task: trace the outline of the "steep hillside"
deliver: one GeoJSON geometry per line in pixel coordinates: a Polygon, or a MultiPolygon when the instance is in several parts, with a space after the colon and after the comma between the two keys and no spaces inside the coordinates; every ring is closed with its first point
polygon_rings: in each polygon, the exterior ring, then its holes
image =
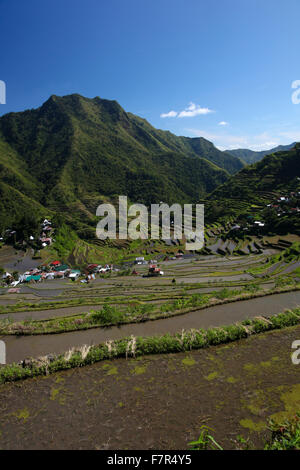
{"type": "Polygon", "coordinates": [[[217,149],[212,143],[201,137],[199,138],[192,138],[182,137],[185,143],[187,143],[198,156],[205,158],[228,171],[231,175],[243,168],[244,164],[239,157],[232,156],[229,152],[222,152],[217,149]]]}
{"type": "Polygon", "coordinates": [[[183,153],[188,156],[205,158],[219,167],[225,169],[228,173],[233,174],[243,168],[244,164],[238,157],[232,155],[228,152],[223,152],[219,150],[210,142],[202,137],[196,138],[192,138],[181,136],[179,137],[169,132],[155,129],[145,120],[136,116],[129,114],[131,118],[135,120],[135,122],[147,132],[157,139],[168,148],[172,149],[177,152],[183,153]]]}
{"type": "Polygon", "coordinates": [[[206,206],[206,219],[210,220],[223,219],[224,220],[230,216],[234,217],[240,213],[248,210],[252,207],[256,207],[260,205],[265,206],[277,197],[287,195],[292,191],[300,191],[300,144],[298,143],[289,151],[280,152],[264,157],[263,160],[245,168],[235,175],[231,177],[222,185],[215,190],[210,196],[206,206]]]}
{"type": "Polygon", "coordinates": [[[95,225],[95,211],[98,204],[119,195],[127,195],[133,201],[148,204],[162,200],[166,202],[193,202],[204,197],[225,181],[231,173],[238,171],[242,166],[241,160],[221,152],[205,139],[178,137],[170,133],[155,129],[145,120],[124,111],[117,102],[97,98],[89,99],[75,94],[62,97],[52,96],[39,108],[18,113],[10,113],[0,118],[0,193],[1,197],[0,214],[0,225],[2,230],[13,223],[15,218],[25,212],[58,212],[71,223],[76,230],[95,225]]]}

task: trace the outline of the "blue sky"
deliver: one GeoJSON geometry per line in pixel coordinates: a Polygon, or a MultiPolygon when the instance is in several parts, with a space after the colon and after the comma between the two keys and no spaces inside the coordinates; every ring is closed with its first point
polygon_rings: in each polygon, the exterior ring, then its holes
{"type": "Polygon", "coordinates": [[[63,95],[76,92],[88,97],[98,96],[116,100],[127,110],[145,118],[156,127],[170,131],[178,135],[202,136],[212,141],[220,148],[244,148],[263,149],[300,140],[300,105],[292,103],[292,83],[300,78],[299,48],[300,42],[300,0],[75,0],[0,0],[0,34],[1,42],[0,79],[6,82],[6,104],[0,104],[0,114],[38,107],[52,94],[63,95]]]}

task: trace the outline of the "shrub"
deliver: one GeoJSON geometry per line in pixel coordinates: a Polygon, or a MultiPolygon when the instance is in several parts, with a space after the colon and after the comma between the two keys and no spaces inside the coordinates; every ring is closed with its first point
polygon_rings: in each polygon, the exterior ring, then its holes
{"type": "Polygon", "coordinates": [[[223,289],[216,293],[215,296],[218,299],[225,299],[233,296],[237,294],[237,292],[233,290],[231,290],[227,288],[223,288],[223,289]]]}
{"type": "Polygon", "coordinates": [[[296,416],[290,420],[285,421],[281,424],[270,422],[270,428],[272,435],[270,442],[265,445],[264,450],[300,450],[300,414],[296,414],[296,416]]]}
{"type": "MultiPolygon", "coordinates": [[[[113,341],[86,349],[82,348],[78,351],[72,350],[67,354],[57,357],[49,358],[41,358],[22,365],[14,364],[0,367],[0,383],[14,381],[67,369],[95,363],[99,361],[115,357],[140,356],[138,355],[173,353],[206,347],[232,341],[246,337],[250,334],[257,334],[269,330],[300,324],[300,308],[288,311],[266,319],[262,317],[247,320],[240,324],[226,326],[219,328],[211,328],[207,330],[197,330],[183,331],[174,335],[168,334],[158,337],[134,337],[113,341]]],[[[92,313],[98,320],[108,322],[123,314],[108,304],[100,311],[92,313]]]]}
{"type": "Polygon", "coordinates": [[[98,311],[94,311],[91,316],[92,321],[96,323],[107,324],[116,323],[122,319],[123,317],[123,313],[119,311],[114,307],[108,304],[105,304],[102,309],[98,311]]]}

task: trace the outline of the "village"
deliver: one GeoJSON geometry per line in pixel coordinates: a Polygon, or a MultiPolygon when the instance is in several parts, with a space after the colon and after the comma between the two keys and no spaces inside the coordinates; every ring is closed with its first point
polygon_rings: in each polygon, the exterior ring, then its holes
{"type": "Polygon", "coordinates": [[[277,212],[278,217],[285,214],[295,214],[300,212],[300,191],[296,192],[291,192],[287,195],[283,196],[281,196],[270,204],[269,204],[265,207],[269,207],[277,212]]]}
{"type": "MultiPolygon", "coordinates": [[[[63,279],[88,284],[98,278],[110,275],[122,275],[123,271],[127,269],[127,274],[134,276],[150,277],[163,276],[164,273],[159,266],[157,259],[146,260],[144,256],[137,256],[135,260],[121,265],[91,263],[81,268],[71,266],[60,260],[55,260],[45,263],[21,273],[16,271],[5,270],[2,274],[1,286],[6,287],[15,288],[23,284],[34,284],[56,279],[63,279]],[[144,269],[140,272],[138,267],[148,265],[147,273],[144,269]]],[[[246,236],[256,236],[261,237],[269,231],[275,217],[294,216],[300,214],[300,191],[295,191],[284,195],[276,196],[273,201],[267,204],[260,209],[259,215],[242,214],[231,224],[227,233],[222,235],[227,239],[234,239],[246,236]]],[[[55,242],[55,229],[51,221],[46,218],[41,222],[41,228],[39,236],[36,241],[33,235],[29,236],[27,241],[22,241],[23,246],[32,243],[41,250],[55,242]]],[[[165,261],[179,260],[183,257],[189,256],[180,251],[170,256],[164,256],[160,261],[165,261]]],[[[7,230],[5,234],[5,238],[0,237],[0,242],[13,241],[16,236],[15,230],[7,230]]],[[[165,242],[168,246],[171,242],[166,240],[165,242]]]]}
{"type": "MultiPolygon", "coordinates": [[[[74,269],[61,261],[55,260],[47,264],[43,264],[35,268],[30,269],[21,274],[17,271],[12,272],[4,272],[2,275],[2,285],[7,286],[14,287],[24,283],[35,283],[42,282],[46,280],[61,279],[67,278],[72,281],[79,280],[84,283],[88,283],[95,279],[96,274],[105,273],[113,271],[113,266],[107,264],[103,266],[96,264],[88,264],[84,270],[74,269]]],[[[23,240],[21,245],[25,246],[29,243],[33,243],[41,250],[50,245],[55,241],[54,236],[55,231],[51,221],[46,218],[41,223],[41,228],[40,235],[36,241],[34,235],[30,235],[28,241],[23,240]]],[[[16,244],[16,231],[7,229],[5,233],[5,237],[1,237],[0,241],[14,241],[16,244]]]]}
{"type": "MultiPolygon", "coordinates": [[[[1,286],[14,288],[22,284],[34,284],[56,279],[66,279],[72,281],[78,281],[82,283],[89,283],[99,277],[109,273],[115,273],[116,275],[120,272],[120,268],[116,267],[112,264],[107,264],[103,265],[95,263],[86,265],[86,267],[82,269],[74,269],[66,264],[58,260],[55,260],[48,264],[43,264],[36,268],[31,269],[21,274],[16,271],[12,273],[8,272],[3,272],[1,286]]],[[[153,277],[163,275],[164,273],[160,268],[156,260],[147,261],[142,257],[137,257],[135,261],[127,267],[135,266],[130,274],[134,276],[153,277]],[[146,274],[138,272],[136,267],[139,265],[148,265],[148,273],[146,274]]],[[[173,259],[181,259],[183,255],[182,253],[178,253],[173,259]]]]}
{"type": "MultiPolygon", "coordinates": [[[[113,274],[118,275],[129,274],[134,276],[151,277],[162,276],[164,273],[159,266],[157,259],[146,260],[144,256],[137,256],[135,260],[117,265],[110,263],[103,264],[91,263],[84,266],[72,266],[63,261],[58,259],[32,267],[23,272],[6,269],[2,271],[0,286],[14,288],[23,284],[35,284],[51,280],[64,279],[88,284],[98,278],[113,274]],[[139,266],[148,266],[148,272],[143,269],[140,273],[139,266]]],[[[39,235],[35,237],[31,234],[20,239],[16,230],[7,229],[0,239],[2,245],[10,245],[14,247],[21,247],[24,252],[29,249],[32,253],[36,252],[40,254],[43,249],[55,243],[55,228],[49,219],[45,218],[40,224],[40,228],[39,235]]],[[[186,256],[178,247],[178,251],[169,256],[160,254],[159,259],[165,261],[179,260],[186,256]]],[[[179,240],[165,240],[166,245],[179,245],[179,240]]]]}
{"type": "Polygon", "coordinates": [[[95,280],[96,274],[111,272],[114,268],[110,265],[105,265],[105,266],[94,264],[87,265],[84,271],[73,269],[67,265],[57,260],[56,260],[47,265],[45,264],[25,272],[22,274],[5,272],[2,276],[2,284],[8,286],[15,287],[23,283],[34,283],[43,282],[44,280],[63,279],[67,278],[72,281],[80,280],[80,282],[88,283],[93,280],[95,280]]]}
{"type": "Polygon", "coordinates": [[[293,191],[288,194],[277,197],[270,203],[265,205],[260,211],[260,216],[256,219],[254,215],[249,215],[241,214],[231,228],[228,234],[230,236],[242,235],[246,233],[249,235],[256,235],[263,234],[269,231],[274,222],[274,217],[294,216],[300,214],[300,191],[293,191]]]}

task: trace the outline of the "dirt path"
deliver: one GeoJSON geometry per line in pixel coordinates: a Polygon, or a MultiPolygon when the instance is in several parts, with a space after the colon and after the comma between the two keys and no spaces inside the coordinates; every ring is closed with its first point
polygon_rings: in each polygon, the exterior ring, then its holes
{"type": "Polygon", "coordinates": [[[237,435],[250,438],[256,448],[261,448],[269,433],[266,428],[267,419],[272,416],[275,420],[282,420],[300,410],[300,367],[292,364],[290,356],[292,342],[300,337],[300,326],[252,337],[232,344],[186,353],[144,357],[139,359],[107,361],[90,366],[58,373],[54,375],[0,386],[0,449],[187,449],[190,441],[198,437],[201,425],[206,424],[213,428],[212,435],[224,449],[234,448],[237,435]]]}
{"type": "Polygon", "coordinates": [[[0,336],[0,339],[5,340],[7,351],[7,363],[18,362],[27,357],[35,357],[51,353],[61,353],[74,346],[80,346],[84,344],[98,344],[110,339],[117,339],[131,335],[140,336],[151,336],[177,332],[183,329],[198,328],[207,328],[213,326],[218,326],[229,324],[259,315],[272,315],[283,311],[287,308],[294,308],[300,305],[300,291],[296,291],[221,305],[207,308],[175,317],[138,324],[129,324],[121,327],[103,328],[77,331],[68,333],[49,335],[19,336],[0,336]]]}

